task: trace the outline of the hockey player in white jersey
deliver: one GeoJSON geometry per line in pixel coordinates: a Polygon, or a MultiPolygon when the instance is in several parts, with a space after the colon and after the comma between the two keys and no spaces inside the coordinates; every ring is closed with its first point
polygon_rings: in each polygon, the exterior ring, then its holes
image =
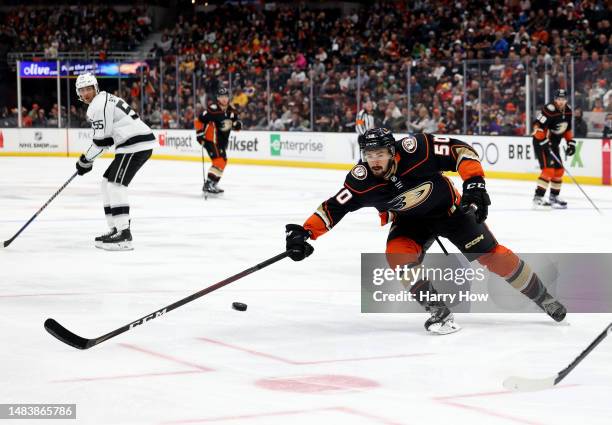
{"type": "Polygon", "coordinates": [[[78,174],[83,175],[92,170],[94,160],[111,147],[115,147],[115,158],[103,175],[102,188],[104,211],[110,231],[105,234],[95,238],[95,247],[115,251],[133,249],[132,244],[127,187],[137,172],[151,156],[156,139],[150,128],[141,120],[136,112],[122,99],[104,91],[100,92],[96,78],[91,74],[82,74],[76,80],[76,90],[78,98],[88,105],[87,117],[93,127],[93,138],[91,146],[80,157],[76,164],[78,174]]]}

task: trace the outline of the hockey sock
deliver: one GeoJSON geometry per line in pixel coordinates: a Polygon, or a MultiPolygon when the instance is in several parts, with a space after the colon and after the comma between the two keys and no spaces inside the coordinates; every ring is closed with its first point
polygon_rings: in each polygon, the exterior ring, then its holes
{"type": "Polygon", "coordinates": [[[433,286],[429,280],[422,280],[424,279],[418,281],[411,285],[408,282],[402,282],[406,288],[409,284],[410,285],[409,292],[414,295],[415,298],[418,303],[427,310],[429,306],[433,301],[438,293],[433,286]]]}
{"type": "Polygon", "coordinates": [[[114,224],[118,231],[121,231],[129,228],[130,220],[127,187],[117,183],[108,183],[108,190],[110,197],[111,213],[114,224]]]}
{"type": "Polygon", "coordinates": [[[535,191],[535,195],[538,196],[544,196],[549,185],[549,180],[544,179],[541,175],[537,181],[537,186],[535,191]]]}
{"type": "Polygon", "coordinates": [[[216,183],[219,182],[220,179],[222,174],[222,170],[220,173],[216,172],[215,167],[211,167],[207,176],[208,179],[216,183]]]}
{"type": "Polygon", "coordinates": [[[101,186],[103,198],[103,204],[105,217],[108,225],[111,230],[115,226],[114,221],[111,213],[111,209],[110,196],[108,188],[108,180],[104,178],[102,180],[101,186]]]}
{"type": "Polygon", "coordinates": [[[502,245],[497,245],[491,252],[478,258],[479,262],[487,267],[492,272],[502,277],[513,287],[537,303],[548,293],[540,279],[531,269],[526,263],[510,250],[502,245]]]}
{"type": "Polygon", "coordinates": [[[559,195],[561,189],[562,181],[561,179],[556,178],[551,181],[551,185],[550,194],[555,196],[559,195]]]}

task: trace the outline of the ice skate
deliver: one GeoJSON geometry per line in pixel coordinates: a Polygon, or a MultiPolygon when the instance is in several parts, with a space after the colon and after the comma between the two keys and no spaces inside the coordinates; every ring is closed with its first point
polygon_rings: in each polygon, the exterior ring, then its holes
{"type": "Polygon", "coordinates": [[[97,237],[94,239],[95,243],[95,245],[97,248],[101,248],[102,242],[105,239],[109,237],[114,235],[117,231],[118,230],[114,227],[111,229],[106,233],[97,237]]]}
{"type": "Polygon", "coordinates": [[[541,301],[536,301],[536,304],[548,315],[557,322],[563,321],[567,313],[566,308],[557,300],[548,293],[546,293],[541,301]]]}
{"type": "Polygon", "coordinates": [[[133,250],[132,241],[132,236],[129,228],[119,231],[118,231],[102,240],[99,248],[110,251],[126,251],[133,250]]]}
{"type": "Polygon", "coordinates": [[[224,193],[224,190],[217,185],[217,182],[211,181],[213,180],[207,179],[203,187],[203,191],[211,195],[220,195],[224,193]]]}
{"type": "Polygon", "coordinates": [[[561,198],[557,195],[552,195],[552,193],[549,197],[549,202],[552,208],[555,209],[566,209],[567,207],[567,202],[561,198]]]}
{"type": "Polygon", "coordinates": [[[551,203],[542,196],[535,195],[533,199],[533,209],[538,210],[549,210],[551,207],[551,203]]]}
{"type": "Polygon", "coordinates": [[[424,324],[426,331],[438,335],[443,335],[453,333],[458,331],[462,328],[454,321],[454,316],[445,304],[441,302],[435,302],[427,305],[426,310],[432,315],[424,324]]]}

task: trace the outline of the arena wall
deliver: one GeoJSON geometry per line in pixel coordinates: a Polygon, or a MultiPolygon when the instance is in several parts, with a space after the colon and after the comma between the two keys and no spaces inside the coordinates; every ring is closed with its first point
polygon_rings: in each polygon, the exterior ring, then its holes
{"type": "MultiPolygon", "coordinates": [[[[320,168],[349,169],[357,161],[356,134],[344,133],[291,132],[242,131],[232,133],[228,150],[229,163],[320,168]]],[[[488,177],[529,180],[535,179],[539,173],[530,137],[482,136],[455,136],[471,144],[478,151],[488,177]]],[[[91,131],[87,129],[25,129],[5,128],[0,130],[0,156],[77,156],[87,148],[91,140],[91,131]]],[[[589,184],[610,184],[610,140],[577,139],[577,155],[567,158],[565,165],[579,182],[589,184]]],[[[196,142],[194,130],[154,130],[158,143],[153,159],[201,161],[201,146],[196,142]]]]}

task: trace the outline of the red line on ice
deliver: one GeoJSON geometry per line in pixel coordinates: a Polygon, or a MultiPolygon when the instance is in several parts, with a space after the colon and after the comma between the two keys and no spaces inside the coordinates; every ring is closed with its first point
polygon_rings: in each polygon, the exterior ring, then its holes
{"type": "Polygon", "coordinates": [[[149,373],[138,374],[116,375],[112,376],[90,377],[76,378],[60,380],[54,380],[49,382],[54,383],[82,382],[90,381],[109,380],[115,380],[137,378],[157,377],[162,376],[182,375],[189,374],[193,374],[204,373],[204,371],[198,370],[186,370],[184,371],[165,372],[149,373]]]}
{"type": "Polygon", "coordinates": [[[415,357],[432,355],[435,353],[418,353],[406,354],[390,355],[366,357],[360,357],[339,359],[304,361],[298,361],[285,358],[271,354],[246,348],[227,343],[221,341],[203,337],[198,337],[199,340],[222,346],[244,352],[256,356],[267,358],[288,364],[297,365],[304,365],[328,363],[375,360],[396,358],[415,357]]]}
{"type": "Polygon", "coordinates": [[[132,344],[122,343],[117,344],[129,349],[156,357],[162,358],[169,361],[182,365],[191,367],[197,369],[201,371],[213,371],[214,369],[210,368],[197,364],[188,361],[182,360],[172,356],[160,353],[155,352],[141,347],[136,346],[132,344]]]}

